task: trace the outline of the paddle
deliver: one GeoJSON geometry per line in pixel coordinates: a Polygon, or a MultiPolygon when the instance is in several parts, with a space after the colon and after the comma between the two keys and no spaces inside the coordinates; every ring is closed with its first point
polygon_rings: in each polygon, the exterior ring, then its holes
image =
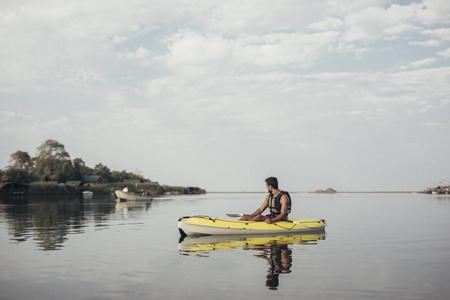
{"type": "MultiPolygon", "coordinates": [[[[292,223],[304,226],[310,228],[314,228],[314,229],[317,227],[311,227],[302,223],[294,221],[288,220],[281,220],[283,221],[292,223]]],[[[241,217],[245,214],[226,214],[227,216],[232,217],[241,217]]]]}

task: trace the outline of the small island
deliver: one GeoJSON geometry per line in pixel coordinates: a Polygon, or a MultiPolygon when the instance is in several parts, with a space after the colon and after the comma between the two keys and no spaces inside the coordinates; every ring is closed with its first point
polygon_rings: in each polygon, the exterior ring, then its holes
{"type": "Polygon", "coordinates": [[[319,194],[323,193],[328,194],[332,194],[337,193],[337,191],[330,187],[324,190],[317,190],[313,193],[317,193],[319,194]]]}

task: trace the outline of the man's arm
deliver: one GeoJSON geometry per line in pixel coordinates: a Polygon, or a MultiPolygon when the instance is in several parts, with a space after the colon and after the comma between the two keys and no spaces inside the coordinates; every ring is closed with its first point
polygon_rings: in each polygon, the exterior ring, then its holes
{"type": "Polygon", "coordinates": [[[252,216],[256,216],[262,214],[267,207],[268,207],[268,203],[269,195],[267,195],[264,201],[264,202],[255,212],[250,215],[252,216]]]}

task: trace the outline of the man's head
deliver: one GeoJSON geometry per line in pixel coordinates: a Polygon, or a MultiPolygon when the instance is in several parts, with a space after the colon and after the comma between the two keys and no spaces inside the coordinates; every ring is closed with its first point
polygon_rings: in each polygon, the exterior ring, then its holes
{"type": "Polygon", "coordinates": [[[276,177],[270,177],[266,179],[265,180],[265,181],[269,190],[270,193],[271,189],[271,188],[278,189],[278,181],[276,177]]]}

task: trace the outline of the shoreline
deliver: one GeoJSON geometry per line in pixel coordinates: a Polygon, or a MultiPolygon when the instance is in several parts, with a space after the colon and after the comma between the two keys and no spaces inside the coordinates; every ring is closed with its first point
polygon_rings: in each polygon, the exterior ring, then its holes
{"type": "MultiPolygon", "coordinates": [[[[350,194],[350,193],[354,194],[359,193],[357,194],[370,193],[414,193],[412,194],[419,193],[425,193],[422,191],[343,191],[331,193],[322,192],[308,191],[292,191],[291,194],[299,193],[320,194],[350,194]]],[[[249,191],[208,191],[205,193],[216,194],[267,194],[267,192],[249,191]]]]}

